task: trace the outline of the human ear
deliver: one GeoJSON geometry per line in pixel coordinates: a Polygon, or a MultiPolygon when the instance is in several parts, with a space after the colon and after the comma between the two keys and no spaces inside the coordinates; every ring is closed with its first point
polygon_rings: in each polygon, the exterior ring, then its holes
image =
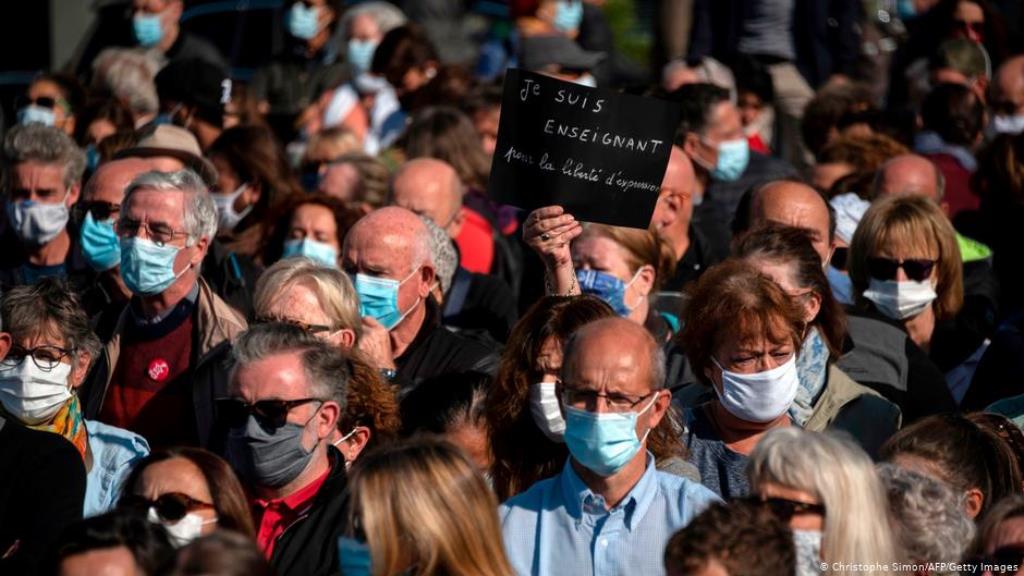
{"type": "Polygon", "coordinates": [[[970,488],[965,493],[964,505],[967,516],[973,520],[979,515],[983,507],[985,497],[979,488],[970,488]]]}
{"type": "Polygon", "coordinates": [[[70,377],[70,388],[75,389],[81,386],[85,379],[92,361],[92,357],[90,353],[86,351],[79,351],[73,358],[72,371],[70,377]]]}

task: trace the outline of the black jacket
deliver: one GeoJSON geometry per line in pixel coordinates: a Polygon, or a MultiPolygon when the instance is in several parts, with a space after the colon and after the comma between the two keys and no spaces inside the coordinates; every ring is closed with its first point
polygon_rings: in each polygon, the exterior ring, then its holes
{"type": "Polygon", "coordinates": [[[431,296],[426,301],[426,315],[419,331],[413,341],[402,355],[395,359],[397,370],[397,382],[402,393],[408,392],[424,379],[448,373],[472,371],[484,372],[493,375],[496,371],[499,352],[494,346],[481,339],[474,339],[452,332],[440,324],[440,309],[431,296]]]}
{"type": "Polygon", "coordinates": [[[86,473],[81,456],[72,444],[58,434],[29,429],[13,421],[0,417],[0,519],[0,573],[9,576],[32,575],[40,573],[43,563],[52,556],[52,547],[64,529],[72,523],[82,518],[86,481],[86,473]]]}
{"type": "Polygon", "coordinates": [[[963,411],[973,411],[984,410],[992,403],[1002,399],[1024,394],[1024,313],[1018,313],[1002,324],[993,337],[990,345],[977,368],[972,382],[961,403],[963,411]]]}
{"type": "Polygon", "coordinates": [[[252,318],[253,312],[252,297],[255,284],[264,269],[249,257],[238,254],[226,248],[222,242],[214,240],[202,264],[201,272],[204,279],[218,296],[248,320],[252,318]]]}
{"type": "Polygon", "coordinates": [[[469,272],[460,266],[456,271],[443,305],[443,322],[445,326],[461,330],[483,330],[498,342],[505,342],[517,318],[517,303],[512,290],[501,280],[497,277],[469,272]]]}
{"type": "Polygon", "coordinates": [[[697,280],[704,271],[720,261],[713,251],[709,241],[700,229],[691,224],[688,231],[689,245],[686,251],[676,265],[674,275],[665,282],[661,288],[662,291],[675,292],[681,292],[686,284],[697,280]]]}
{"type": "Polygon", "coordinates": [[[278,576],[318,576],[335,575],[339,573],[337,539],[348,531],[348,491],[346,470],[340,454],[334,447],[327,447],[331,468],[327,478],[315,497],[314,503],[306,513],[286,528],[276,541],[270,563],[278,576]]]}

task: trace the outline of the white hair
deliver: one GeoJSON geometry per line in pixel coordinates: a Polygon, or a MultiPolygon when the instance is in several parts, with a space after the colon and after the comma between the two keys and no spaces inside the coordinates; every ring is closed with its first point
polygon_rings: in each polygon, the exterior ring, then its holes
{"type": "Polygon", "coordinates": [[[127,106],[136,117],[154,114],[159,111],[159,100],[155,83],[155,77],[162,64],[148,52],[132,48],[110,48],[102,51],[93,63],[93,86],[105,89],[127,106]]]}
{"type": "Polygon", "coordinates": [[[217,211],[213,200],[202,178],[191,170],[185,169],[174,172],[149,171],[138,176],[126,189],[123,205],[127,205],[132,194],[141,189],[153,189],[165,191],[178,191],[186,193],[187,199],[184,203],[184,227],[188,235],[188,245],[192,246],[201,238],[213,239],[217,231],[217,211]]]}
{"type": "Polygon", "coordinates": [[[63,173],[62,180],[64,187],[69,189],[81,179],[86,167],[86,155],[67,134],[56,128],[36,123],[26,125],[17,125],[8,132],[3,143],[4,160],[8,169],[4,171],[5,184],[10,185],[10,169],[13,165],[25,162],[36,162],[61,166],[63,173]]]}
{"type": "Polygon", "coordinates": [[[405,15],[399,8],[388,2],[378,1],[359,3],[347,10],[342,18],[341,28],[344,39],[349,39],[348,29],[355,17],[362,14],[370,16],[376,23],[382,35],[386,34],[393,29],[403,25],[408,21],[405,15]]]}
{"type": "MultiPolygon", "coordinates": [[[[749,474],[752,491],[769,483],[807,492],[816,497],[826,510],[822,542],[823,560],[830,564],[836,563],[864,568],[878,566],[881,570],[864,570],[857,573],[871,576],[882,575],[881,567],[898,560],[894,535],[888,520],[888,507],[884,490],[869,456],[849,438],[840,435],[805,431],[796,427],[771,430],[764,436],[750,455],[749,474]]],[[[850,570],[828,570],[826,574],[847,574],[850,570]]]]}

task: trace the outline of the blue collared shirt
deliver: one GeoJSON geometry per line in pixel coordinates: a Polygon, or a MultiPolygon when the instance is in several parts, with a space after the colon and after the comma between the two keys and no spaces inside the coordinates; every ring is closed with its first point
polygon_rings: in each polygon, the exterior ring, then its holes
{"type": "Polygon", "coordinates": [[[506,549],[514,571],[520,575],[574,574],[599,576],[612,575],[664,575],[662,561],[664,548],[672,534],[684,526],[718,497],[704,486],[681,477],[657,471],[653,455],[648,453],[646,470],[637,484],[616,507],[607,511],[603,497],[589,490],[568,461],[558,476],[538,482],[527,491],[512,498],[500,506],[499,512],[506,549]]]}

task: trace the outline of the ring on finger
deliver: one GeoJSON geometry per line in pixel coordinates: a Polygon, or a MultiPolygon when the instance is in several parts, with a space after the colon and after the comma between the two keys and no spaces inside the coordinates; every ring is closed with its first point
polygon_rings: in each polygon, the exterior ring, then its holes
{"type": "Polygon", "coordinates": [[[551,238],[550,234],[546,233],[542,233],[544,234],[541,234],[541,239],[544,241],[546,241],[550,239],[551,238]]]}

